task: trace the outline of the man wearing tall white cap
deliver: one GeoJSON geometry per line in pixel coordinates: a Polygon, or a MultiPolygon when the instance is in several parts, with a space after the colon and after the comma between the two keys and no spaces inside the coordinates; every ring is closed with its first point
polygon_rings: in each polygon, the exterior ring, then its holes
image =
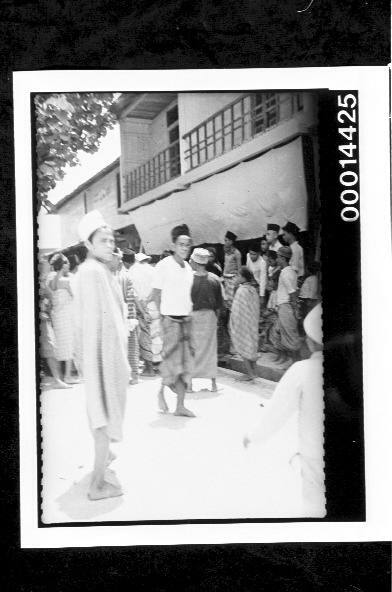
{"type": "Polygon", "coordinates": [[[323,390],[322,319],[322,309],[320,303],[309,312],[304,321],[307,343],[312,355],[308,359],[294,363],[286,372],[278,384],[269,405],[263,410],[264,414],[260,426],[249,436],[245,436],[243,444],[246,448],[252,443],[265,444],[286,422],[294,413],[298,412],[298,449],[290,461],[292,468],[296,465],[300,468],[302,484],[303,517],[324,517],[326,513],[325,502],[323,431],[324,413],[323,390]]]}
{"type": "Polygon", "coordinates": [[[99,212],[95,210],[83,217],[78,228],[80,238],[88,249],[87,261],[80,265],[75,297],[76,321],[76,344],[75,361],[83,377],[89,423],[94,438],[95,452],[94,468],[88,494],[90,501],[122,495],[121,487],[114,473],[107,467],[115,457],[108,447],[111,441],[121,441],[129,372],[127,356],[127,335],[123,299],[119,282],[109,269],[113,256],[115,245],[112,229],[107,225],[99,212]]]}

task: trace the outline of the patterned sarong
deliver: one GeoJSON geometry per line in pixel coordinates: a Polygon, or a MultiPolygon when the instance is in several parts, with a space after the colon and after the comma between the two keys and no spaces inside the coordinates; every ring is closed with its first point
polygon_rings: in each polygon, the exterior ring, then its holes
{"type": "Polygon", "coordinates": [[[217,316],[213,310],[202,309],[192,313],[192,335],[195,352],[194,365],[192,375],[195,378],[215,378],[217,374],[217,316]]]}
{"type": "Polygon", "coordinates": [[[270,332],[270,340],[276,351],[293,352],[299,350],[301,346],[301,340],[298,329],[298,322],[290,303],[283,303],[278,306],[278,317],[270,332]]]}
{"type": "Polygon", "coordinates": [[[255,288],[251,284],[245,283],[240,285],[234,297],[230,318],[230,333],[235,351],[245,359],[255,361],[257,360],[258,342],[258,331],[260,307],[259,296],[255,288]]]}
{"type": "MultiPolygon", "coordinates": [[[[137,329],[135,329],[128,333],[128,361],[131,368],[133,377],[138,377],[139,353],[139,343],[137,329]]],[[[127,319],[137,319],[136,297],[132,281],[127,276],[124,284],[125,288],[125,299],[127,307],[127,319]]]]}
{"type": "Polygon", "coordinates": [[[163,316],[162,321],[163,340],[162,361],[160,368],[162,380],[162,384],[171,387],[175,384],[178,378],[181,378],[185,384],[189,384],[192,376],[192,371],[194,359],[194,349],[192,341],[192,330],[191,317],[175,318],[168,316],[163,316]]]}

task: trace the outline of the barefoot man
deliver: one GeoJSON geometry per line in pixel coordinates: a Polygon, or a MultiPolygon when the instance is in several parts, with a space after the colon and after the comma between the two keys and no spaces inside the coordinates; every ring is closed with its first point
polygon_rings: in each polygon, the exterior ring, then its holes
{"type": "Polygon", "coordinates": [[[167,413],[168,409],[164,396],[164,386],[169,386],[177,396],[177,403],[174,415],[194,417],[193,413],[184,406],[185,392],[191,378],[194,352],[191,341],[191,319],[192,307],[191,292],[193,281],[193,273],[191,267],[185,260],[188,256],[191,244],[188,226],[182,225],[174,228],[171,233],[174,253],[159,262],[155,268],[152,297],[161,313],[163,345],[161,368],[162,385],[158,398],[160,410],[167,413]]]}
{"type": "Polygon", "coordinates": [[[88,494],[90,501],[122,495],[121,487],[113,471],[108,470],[108,464],[115,458],[109,447],[110,442],[121,441],[126,398],[126,391],[129,378],[129,368],[127,358],[127,338],[123,299],[117,278],[111,273],[108,266],[112,261],[115,244],[112,229],[108,227],[99,212],[95,210],[90,212],[81,220],[78,228],[80,237],[88,250],[87,260],[79,267],[76,291],[76,358],[78,369],[83,375],[88,417],[94,440],[95,450],[94,468],[88,494]]]}

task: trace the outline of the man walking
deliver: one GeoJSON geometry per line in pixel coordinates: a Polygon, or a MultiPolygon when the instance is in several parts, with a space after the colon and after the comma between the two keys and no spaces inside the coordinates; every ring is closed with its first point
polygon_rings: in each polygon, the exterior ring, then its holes
{"type": "Polygon", "coordinates": [[[260,247],[257,242],[253,242],[250,246],[247,255],[246,266],[253,275],[257,284],[257,288],[259,293],[260,301],[260,307],[262,308],[265,303],[265,296],[267,277],[267,264],[261,255],[260,251],[260,247]]]}
{"type": "Polygon", "coordinates": [[[223,300],[220,282],[216,275],[206,271],[209,257],[209,250],[201,248],[196,248],[191,255],[191,265],[194,271],[194,278],[191,295],[193,304],[192,323],[193,342],[195,351],[194,364],[192,374],[192,378],[211,378],[211,392],[217,392],[216,378],[217,372],[217,319],[223,300]]]}
{"type": "Polygon", "coordinates": [[[299,243],[297,239],[299,234],[299,229],[297,225],[289,221],[282,229],[283,231],[283,237],[290,247],[292,252],[292,256],[289,263],[294,270],[297,274],[298,280],[304,276],[304,257],[303,250],[299,243]]]}
{"type": "Polygon", "coordinates": [[[194,351],[191,340],[191,315],[192,309],[191,290],[193,282],[193,273],[191,267],[186,261],[190,251],[191,241],[189,230],[185,224],[174,228],[171,233],[174,253],[159,262],[155,268],[152,298],[156,303],[162,317],[163,346],[161,367],[162,385],[158,398],[159,408],[164,412],[168,412],[168,407],[164,397],[164,386],[169,386],[177,396],[177,403],[174,415],[190,417],[194,417],[193,413],[185,407],[184,402],[186,389],[191,379],[194,351]]]}

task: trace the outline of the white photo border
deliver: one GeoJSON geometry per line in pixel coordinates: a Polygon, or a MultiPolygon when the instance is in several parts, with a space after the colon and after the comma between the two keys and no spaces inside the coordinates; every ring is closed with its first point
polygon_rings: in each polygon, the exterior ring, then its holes
{"type": "Polygon", "coordinates": [[[391,359],[392,311],[391,237],[389,131],[389,67],[339,67],[327,68],[126,71],[46,71],[13,73],[14,103],[18,308],[20,455],[20,500],[21,546],[27,548],[147,545],[298,542],[388,541],[392,539],[392,474],[391,451],[392,400],[389,382],[391,359]],[[31,248],[34,225],[32,199],[31,93],[93,91],[206,91],[260,89],[302,89],[359,90],[359,104],[362,307],[366,508],[366,522],[269,522],[265,523],[92,526],[73,526],[42,528],[38,527],[37,439],[34,289],[34,252],[31,248]]]}

